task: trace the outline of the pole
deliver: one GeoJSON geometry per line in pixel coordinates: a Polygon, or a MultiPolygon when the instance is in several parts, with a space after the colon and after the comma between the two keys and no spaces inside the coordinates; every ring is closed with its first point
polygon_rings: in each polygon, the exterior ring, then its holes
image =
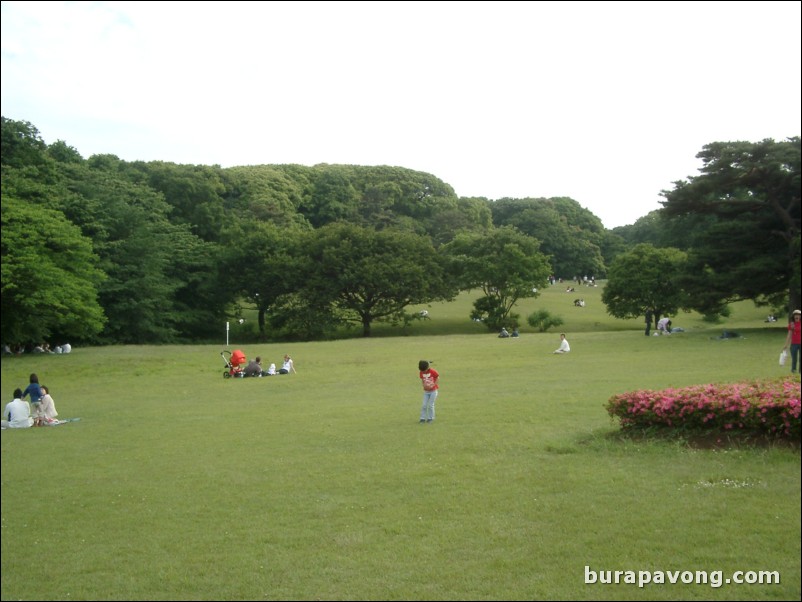
{"type": "Polygon", "coordinates": [[[226,347],[230,346],[229,345],[229,334],[230,326],[228,320],[226,323],[226,347]]]}

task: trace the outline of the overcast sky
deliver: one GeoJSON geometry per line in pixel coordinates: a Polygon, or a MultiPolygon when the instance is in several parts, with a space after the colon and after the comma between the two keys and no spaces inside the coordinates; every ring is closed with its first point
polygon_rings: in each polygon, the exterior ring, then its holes
{"type": "Polygon", "coordinates": [[[34,124],[47,144],[61,139],[84,156],[113,153],[122,159],[224,166],[297,163],[392,165],[430,173],[451,185],[459,196],[483,196],[491,199],[568,196],[598,216],[607,228],[630,224],[660,206],[660,191],[673,188],[674,181],[697,175],[702,163],[695,157],[705,144],[716,141],[782,139],[802,134],[800,1],[787,2],[139,2],[2,2],[2,116],[34,124]]]}

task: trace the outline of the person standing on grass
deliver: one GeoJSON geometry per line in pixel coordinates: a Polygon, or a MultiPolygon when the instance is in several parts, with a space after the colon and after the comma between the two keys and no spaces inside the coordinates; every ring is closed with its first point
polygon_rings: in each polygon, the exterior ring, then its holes
{"type": "Polygon", "coordinates": [[[22,399],[29,395],[30,395],[30,400],[31,408],[30,412],[36,424],[38,424],[41,417],[41,401],[43,394],[42,388],[39,383],[37,374],[31,373],[29,379],[29,384],[23,392],[22,395],[22,399]]]}
{"type": "Polygon", "coordinates": [[[424,389],[422,405],[419,422],[422,423],[431,423],[435,418],[435,402],[438,395],[439,385],[439,373],[430,366],[430,362],[423,360],[419,360],[419,375],[424,389]]]}
{"type": "Polygon", "coordinates": [[[802,342],[802,332],[801,328],[802,318],[802,312],[798,309],[793,311],[791,322],[788,325],[788,332],[783,350],[787,350],[790,344],[791,362],[791,370],[792,374],[797,373],[800,351],[800,346],[802,342]]]}
{"type": "Polygon", "coordinates": [[[33,419],[30,414],[30,409],[29,404],[22,399],[23,393],[21,389],[17,388],[14,392],[14,399],[5,406],[2,417],[1,428],[30,428],[33,424],[33,419]]]}

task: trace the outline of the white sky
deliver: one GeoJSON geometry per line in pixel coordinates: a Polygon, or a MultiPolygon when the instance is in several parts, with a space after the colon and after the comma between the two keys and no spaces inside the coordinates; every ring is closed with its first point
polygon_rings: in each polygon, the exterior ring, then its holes
{"type": "Polygon", "coordinates": [[[393,165],[430,173],[453,186],[458,195],[503,198],[569,196],[598,216],[607,228],[630,224],[659,206],[661,190],[673,188],[673,182],[697,174],[702,162],[695,158],[705,144],[716,141],[782,139],[801,134],[801,2],[370,2],[2,2],[2,116],[34,124],[47,144],[61,139],[84,156],[109,153],[124,159],[210,165],[319,164],[393,165]]]}

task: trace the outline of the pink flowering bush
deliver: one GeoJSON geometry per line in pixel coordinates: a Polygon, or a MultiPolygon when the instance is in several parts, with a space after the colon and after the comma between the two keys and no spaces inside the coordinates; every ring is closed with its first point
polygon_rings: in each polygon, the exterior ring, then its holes
{"type": "Polygon", "coordinates": [[[800,423],[800,381],[790,377],[731,384],[710,384],[658,391],[642,390],[615,395],[608,400],[606,408],[611,417],[618,418],[623,429],[655,427],[669,427],[694,432],[707,432],[714,431],[787,438],[799,440],[801,432],[800,423]]]}

